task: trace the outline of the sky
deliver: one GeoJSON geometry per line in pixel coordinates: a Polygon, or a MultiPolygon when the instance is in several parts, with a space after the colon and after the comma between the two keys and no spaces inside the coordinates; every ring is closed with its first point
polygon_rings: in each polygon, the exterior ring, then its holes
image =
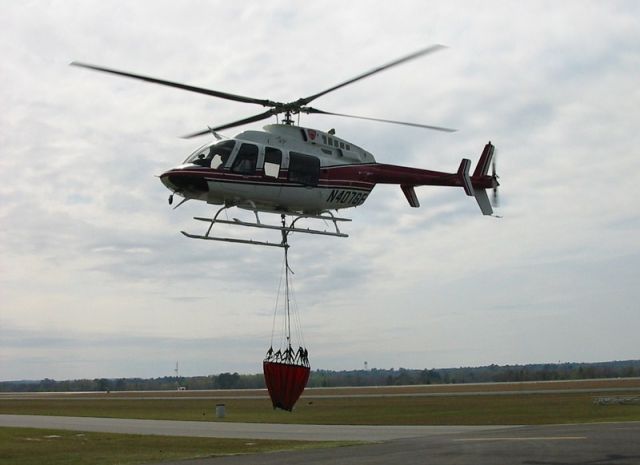
{"type": "MultiPolygon", "coordinates": [[[[327,130],[371,152],[379,162],[454,172],[464,156],[475,162],[489,139],[497,147],[501,218],[485,217],[460,188],[417,187],[421,208],[410,208],[398,186],[377,186],[362,207],[340,211],[353,221],[341,227],[350,238],[292,235],[290,256],[297,309],[313,369],[428,368],[508,364],[605,361],[639,358],[640,189],[640,4],[636,2],[432,2],[154,1],[122,2],[104,1],[8,1],[0,18],[0,102],[0,380],[172,376],[176,361],[185,377],[225,372],[258,373],[270,342],[282,267],[282,250],[186,239],[179,231],[203,232],[191,217],[214,214],[213,206],[191,201],[173,211],[166,201],[169,193],[156,176],[179,163],[210,136],[190,141],[178,136],[259,113],[262,108],[68,66],[74,60],[258,98],[287,101],[312,94],[431,44],[445,44],[447,48],[320,97],[313,105],[322,110],[458,128],[453,134],[322,115],[302,115],[300,125],[327,130]]],[[[222,132],[230,137],[245,129],[261,129],[262,122],[222,132]]]]}

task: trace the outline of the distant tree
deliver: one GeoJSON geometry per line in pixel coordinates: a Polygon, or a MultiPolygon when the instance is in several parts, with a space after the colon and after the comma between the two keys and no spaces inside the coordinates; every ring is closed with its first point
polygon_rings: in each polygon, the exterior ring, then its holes
{"type": "MultiPolygon", "coordinates": [[[[349,370],[338,371],[324,370],[316,370],[312,372],[308,383],[308,387],[369,386],[475,382],[505,382],[570,379],[631,377],[640,376],[640,360],[629,360],[597,363],[579,363],[512,365],[500,366],[493,364],[488,366],[421,370],[401,368],[397,370],[393,369],[349,370]]],[[[161,377],[148,379],[136,378],[121,378],[113,380],[104,378],[67,380],[59,381],[47,378],[39,381],[12,381],[0,382],[0,392],[26,392],[43,391],[50,392],[73,391],[142,390],[172,390],[176,388],[176,377],[161,377]]],[[[262,374],[221,373],[216,375],[179,378],[182,385],[187,386],[191,389],[229,389],[264,388],[264,379],[262,374]]]]}
{"type": "Polygon", "coordinates": [[[98,391],[110,391],[111,389],[111,383],[108,379],[102,378],[97,380],[96,385],[98,391]]]}
{"type": "Polygon", "coordinates": [[[232,389],[237,388],[240,376],[237,372],[232,374],[228,373],[223,373],[217,376],[217,388],[222,389],[232,389]]]}

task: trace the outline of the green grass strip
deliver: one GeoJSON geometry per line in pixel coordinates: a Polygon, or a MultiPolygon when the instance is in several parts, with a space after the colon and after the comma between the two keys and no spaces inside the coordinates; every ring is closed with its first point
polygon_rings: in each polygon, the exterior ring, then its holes
{"type": "Polygon", "coordinates": [[[253,399],[131,399],[113,398],[64,400],[54,399],[22,399],[18,400],[0,399],[0,413],[11,414],[21,414],[174,420],[307,424],[405,425],[522,425],[620,421],[640,421],[640,405],[597,405],[593,403],[594,393],[555,394],[551,392],[539,394],[425,397],[406,397],[318,398],[311,400],[300,399],[293,413],[272,410],[269,400],[253,399]],[[227,417],[222,420],[215,418],[215,405],[220,402],[225,402],[227,417]]]}
{"type": "Polygon", "coordinates": [[[350,444],[346,442],[336,442],[228,439],[159,436],[79,432],[23,428],[0,428],[0,463],[4,465],[33,465],[37,464],[58,465],[128,465],[242,454],[252,454],[288,450],[342,446],[350,444]]]}

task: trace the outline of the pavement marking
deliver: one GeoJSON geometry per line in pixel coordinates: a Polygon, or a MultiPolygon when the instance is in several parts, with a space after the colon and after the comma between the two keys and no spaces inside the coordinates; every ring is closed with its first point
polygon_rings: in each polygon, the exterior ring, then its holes
{"type": "Polygon", "coordinates": [[[559,441],[580,440],[584,440],[588,438],[585,436],[553,436],[551,437],[500,437],[478,438],[465,438],[453,439],[454,442],[476,442],[499,441],[559,441]]]}

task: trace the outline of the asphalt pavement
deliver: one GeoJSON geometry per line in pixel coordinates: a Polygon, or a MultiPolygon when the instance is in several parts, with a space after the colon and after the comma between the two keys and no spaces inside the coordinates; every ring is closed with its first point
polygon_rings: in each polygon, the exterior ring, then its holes
{"type": "Polygon", "coordinates": [[[224,457],[165,463],[161,465],[291,465],[295,464],[314,465],[385,465],[393,464],[414,465],[640,465],[640,422],[600,424],[548,426],[531,426],[494,430],[455,432],[392,440],[381,443],[336,448],[224,457]]]}

